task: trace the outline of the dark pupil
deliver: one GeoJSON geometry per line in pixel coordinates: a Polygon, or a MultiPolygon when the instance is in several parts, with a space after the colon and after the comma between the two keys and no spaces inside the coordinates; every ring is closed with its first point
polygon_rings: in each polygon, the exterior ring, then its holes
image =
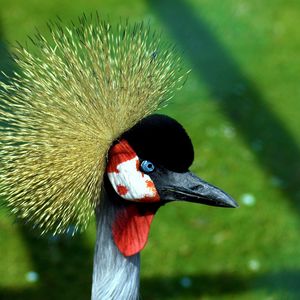
{"type": "Polygon", "coordinates": [[[147,166],[147,168],[152,169],[153,168],[153,164],[152,163],[148,163],[147,166]]]}

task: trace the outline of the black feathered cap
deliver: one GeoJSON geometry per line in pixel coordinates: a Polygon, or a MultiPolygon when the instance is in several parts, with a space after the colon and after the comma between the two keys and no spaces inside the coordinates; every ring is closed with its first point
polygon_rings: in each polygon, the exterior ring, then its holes
{"type": "Polygon", "coordinates": [[[161,114],[153,114],[143,119],[128,131],[121,136],[126,139],[136,152],[140,159],[145,159],[173,171],[180,172],[186,172],[194,160],[194,152],[191,140],[182,125],[172,118],[161,114]]]}

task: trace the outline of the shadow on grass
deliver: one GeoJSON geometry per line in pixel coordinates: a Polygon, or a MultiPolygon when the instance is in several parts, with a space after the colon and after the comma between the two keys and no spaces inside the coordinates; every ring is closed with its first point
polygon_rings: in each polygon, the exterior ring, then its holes
{"type": "Polygon", "coordinates": [[[244,294],[254,289],[263,291],[267,295],[273,295],[273,294],[286,296],[289,299],[299,299],[300,293],[299,281],[300,281],[300,270],[286,270],[281,272],[275,273],[255,274],[248,276],[236,273],[235,274],[227,273],[193,275],[185,278],[188,278],[189,286],[183,287],[181,283],[184,277],[185,276],[165,277],[143,279],[141,283],[142,297],[144,300],[171,299],[185,299],[188,297],[194,297],[199,300],[201,296],[236,295],[240,293],[244,294]]]}
{"type": "Polygon", "coordinates": [[[244,277],[240,274],[219,273],[217,274],[204,274],[194,275],[186,277],[187,276],[162,277],[146,278],[141,280],[141,287],[142,299],[146,300],[155,299],[164,299],[168,297],[168,299],[184,299],[191,296],[197,297],[197,299],[203,295],[211,295],[218,296],[216,295],[236,294],[248,290],[249,284],[253,278],[248,278],[244,277]],[[186,285],[184,286],[184,281],[186,285]]]}
{"type": "Polygon", "coordinates": [[[38,274],[38,281],[32,285],[32,287],[17,289],[19,288],[6,288],[0,287],[0,299],[3,300],[38,300],[42,299],[47,300],[58,299],[56,300],[76,299],[81,300],[90,298],[91,281],[92,271],[92,251],[83,239],[81,235],[77,235],[73,238],[66,236],[59,238],[48,238],[35,235],[30,228],[26,228],[20,225],[19,227],[22,237],[26,244],[33,265],[32,270],[38,274]]]}
{"type": "Polygon", "coordinates": [[[199,13],[195,14],[189,6],[182,0],[147,0],[160,18],[179,46],[183,49],[186,56],[192,65],[192,69],[206,84],[210,92],[224,112],[235,126],[240,135],[255,152],[257,159],[264,170],[273,177],[275,182],[278,182],[281,188],[300,212],[300,193],[299,189],[300,167],[300,149],[293,137],[282,122],[272,111],[265,102],[262,96],[251,81],[245,76],[233,58],[202,19],[199,13]]]}

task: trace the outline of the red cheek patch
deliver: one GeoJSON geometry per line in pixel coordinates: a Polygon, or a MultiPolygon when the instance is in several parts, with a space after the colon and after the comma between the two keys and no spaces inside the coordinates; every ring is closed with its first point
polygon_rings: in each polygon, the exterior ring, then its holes
{"type": "Polygon", "coordinates": [[[113,224],[112,231],[114,241],[120,252],[125,256],[131,256],[136,254],[140,252],[145,246],[147,242],[151,224],[154,216],[159,206],[145,205],[138,205],[134,203],[121,209],[117,215],[115,220],[113,224]]]}
{"type": "Polygon", "coordinates": [[[160,201],[160,197],[150,176],[140,170],[140,162],[138,157],[132,148],[126,140],[123,139],[111,147],[108,158],[107,173],[109,179],[112,186],[118,195],[127,200],[139,202],[156,202],[160,201]]]}
{"type": "Polygon", "coordinates": [[[156,191],[155,185],[154,185],[153,181],[147,180],[146,183],[148,188],[154,191],[156,191]]]}
{"type": "Polygon", "coordinates": [[[117,187],[117,191],[120,196],[123,196],[127,194],[128,190],[124,185],[118,185],[117,187]]]}
{"type": "Polygon", "coordinates": [[[126,140],[121,140],[120,142],[114,145],[111,149],[109,153],[109,164],[107,165],[107,169],[106,171],[110,173],[119,173],[119,171],[117,168],[120,163],[125,162],[132,159],[136,157],[136,154],[126,140]]]}

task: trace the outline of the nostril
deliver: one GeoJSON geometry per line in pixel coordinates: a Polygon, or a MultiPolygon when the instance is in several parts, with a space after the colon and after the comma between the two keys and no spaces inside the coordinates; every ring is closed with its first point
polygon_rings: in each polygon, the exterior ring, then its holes
{"type": "Polygon", "coordinates": [[[190,187],[190,190],[195,191],[199,190],[199,189],[203,188],[203,186],[198,184],[196,185],[194,185],[190,187]]]}

